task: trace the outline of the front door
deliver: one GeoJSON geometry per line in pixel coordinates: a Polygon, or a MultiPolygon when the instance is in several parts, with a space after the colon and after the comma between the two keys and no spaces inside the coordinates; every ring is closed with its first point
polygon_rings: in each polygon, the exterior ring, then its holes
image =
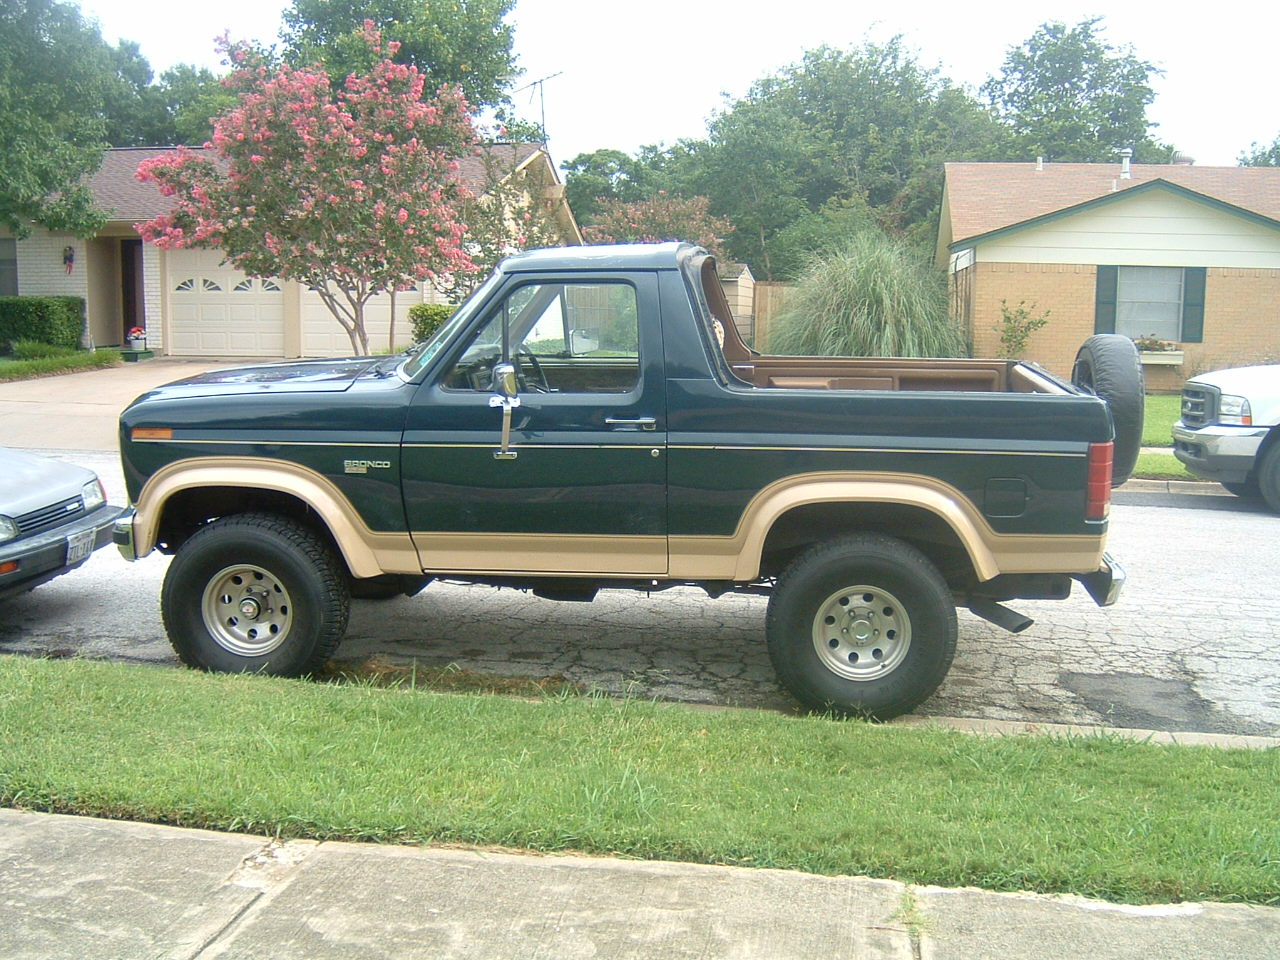
{"type": "Polygon", "coordinates": [[[404,434],[403,481],[408,519],[425,571],[482,572],[665,574],[667,565],[665,388],[656,276],[649,273],[615,275],[515,275],[498,290],[417,391],[404,434]],[[516,368],[518,393],[510,412],[509,442],[503,447],[504,410],[495,390],[494,368],[508,362],[516,368]]]}

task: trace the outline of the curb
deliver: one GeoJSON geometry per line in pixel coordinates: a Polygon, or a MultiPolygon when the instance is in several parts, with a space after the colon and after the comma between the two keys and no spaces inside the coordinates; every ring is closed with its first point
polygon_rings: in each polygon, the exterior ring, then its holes
{"type": "Polygon", "coordinates": [[[1112,492],[1139,493],[1171,493],[1231,497],[1232,495],[1215,482],[1133,478],[1116,488],[1112,492]]]}

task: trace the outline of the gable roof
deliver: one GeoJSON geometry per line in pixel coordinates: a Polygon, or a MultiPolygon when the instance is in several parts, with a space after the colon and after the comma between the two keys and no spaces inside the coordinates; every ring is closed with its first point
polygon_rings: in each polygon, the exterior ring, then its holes
{"type": "Polygon", "coordinates": [[[1131,189],[1160,182],[1188,195],[1196,195],[1271,221],[1280,221],[1280,167],[1198,167],[1190,165],[1132,164],[1130,179],[1120,179],[1120,163],[1045,163],[1040,171],[1034,163],[947,163],[945,171],[951,244],[987,234],[1073,208],[1118,196],[1131,189]]]}
{"type": "MultiPolygon", "coordinates": [[[[98,206],[107,211],[111,220],[135,221],[148,220],[170,211],[174,202],[160,193],[155,184],[139,182],[135,175],[138,166],[143,160],[171,152],[172,147],[128,147],[107,149],[102,164],[88,179],[88,186],[98,206]]],[[[539,143],[488,143],[480,147],[513,172],[529,163],[536,155],[545,152],[539,143]]],[[[484,158],[479,153],[459,159],[458,179],[473,192],[483,191],[486,183],[484,158]]],[[[203,147],[190,148],[192,152],[205,152],[203,147]]],[[[554,167],[548,159],[548,165],[554,173],[554,167]]]]}

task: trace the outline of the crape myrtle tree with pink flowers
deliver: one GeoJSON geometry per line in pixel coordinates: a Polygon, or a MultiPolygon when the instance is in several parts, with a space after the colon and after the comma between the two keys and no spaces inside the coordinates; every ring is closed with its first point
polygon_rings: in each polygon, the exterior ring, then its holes
{"type": "Polygon", "coordinates": [[[656,195],[648,199],[628,202],[616,199],[601,199],[593,224],[583,230],[588,243],[599,244],[685,240],[704,247],[720,259],[725,259],[723,240],[734,230],[729,220],[710,216],[708,198],[702,196],[684,197],[659,190],[656,195]]]}
{"type": "Polygon", "coordinates": [[[202,152],[180,149],[143,162],[136,175],[176,201],[172,211],[138,226],[141,237],[163,248],[219,248],[232,266],[252,276],[291,279],[313,288],[346,332],[357,355],[369,353],[364,310],[372,297],[426,279],[475,271],[466,251],[461,211],[466,190],[456,179],[457,159],[474,148],[476,138],[466,100],[458,88],[445,84],[431,96],[424,96],[424,77],[415,67],[391,62],[397,49],[366,20],[364,38],[379,59],[367,74],[353,75],[336,84],[323,69],[276,66],[246,44],[225,46],[234,69],[224,81],[238,97],[238,104],[214,120],[214,137],[202,152]]]}

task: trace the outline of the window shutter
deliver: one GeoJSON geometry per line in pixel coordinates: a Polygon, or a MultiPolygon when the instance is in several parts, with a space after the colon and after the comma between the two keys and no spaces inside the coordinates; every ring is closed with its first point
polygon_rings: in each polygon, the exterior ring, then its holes
{"type": "Polygon", "coordinates": [[[1114,333],[1116,325],[1116,310],[1118,267],[1098,265],[1097,269],[1095,303],[1095,333],[1114,333]]]}
{"type": "Polygon", "coordinates": [[[1195,343],[1203,342],[1203,333],[1206,278],[1206,268],[1189,267],[1184,269],[1182,320],[1182,342],[1195,343]]]}

